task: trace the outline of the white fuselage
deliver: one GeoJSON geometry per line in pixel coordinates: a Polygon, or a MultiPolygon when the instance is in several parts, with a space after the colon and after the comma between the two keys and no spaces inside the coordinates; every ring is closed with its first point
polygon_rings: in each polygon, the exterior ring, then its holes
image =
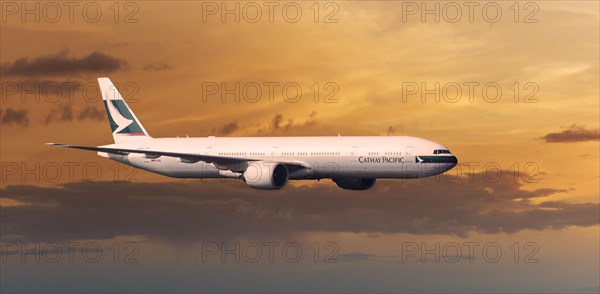
{"type": "MultiPolygon", "coordinates": [[[[131,141],[103,146],[105,147],[144,150],[163,151],[248,159],[272,162],[296,163],[304,168],[290,169],[288,179],[355,178],[417,178],[431,176],[442,173],[454,167],[457,163],[456,158],[441,144],[421,138],[405,136],[369,137],[364,136],[342,137],[214,137],[192,138],[161,138],[131,141]],[[445,154],[436,154],[433,150],[445,150],[445,154]]],[[[132,153],[125,155],[109,154],[98,151],[99,155],[142,169],[168,176],[180,178],[210,178],[239,177],[235,166],[221,166],[201,161],[195,162],[188,162],[179,158],[165,156],[153,157],[140,153],[132,153]]]]}
{"type": "Polygon", "coordinates": [[[304,137],[233,137],[179,138],[152,138],[115,87],[108,77],[100,77],[98,81],[109,123],[115,144],[100,146],[89,146],[54,143],[46,145],[98,152],[99,155],[145,170],[172,177],[183,178],[234,178],[244,180],[251,188],[270,190],[282,189],[289,180],[330,178],[341,188],[351,190],[366,190],[373,187],[377,178],[419,178],[440,174],[454,167],[457,163],[456,157],[445,147],[438,143],[417,137],[402,136],[304,137]]]}

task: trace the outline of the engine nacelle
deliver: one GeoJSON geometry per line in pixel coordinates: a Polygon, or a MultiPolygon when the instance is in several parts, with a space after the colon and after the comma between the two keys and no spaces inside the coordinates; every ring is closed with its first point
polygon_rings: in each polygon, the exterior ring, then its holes
{"type": "Polygon", "coordinates": [[[284,164],[275,162],[253,161],[248,163],[248,167],[243,174],[243,178],[248,185],[253,188],[271,190],[280,189],[287,184],[289,177],[289,172],[287,166],[284,164]]]}
{"type": "Polygon", "coordinates": [[[336,183],[338,187],[345,189],[354,190],[365,190],[369,189],[373,187],[376,181],[376,179],[375,178],[371,179],[353,178],[333,178],[332,180],[336,183]]]}

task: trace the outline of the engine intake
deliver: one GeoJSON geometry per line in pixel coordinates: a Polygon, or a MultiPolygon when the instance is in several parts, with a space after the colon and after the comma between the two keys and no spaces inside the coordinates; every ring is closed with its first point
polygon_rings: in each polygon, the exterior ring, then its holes
{"type": "Polygon", "coordinates": [[[289,172],[287,166],[284,164],[275,162],[253,161],[248,164],[248,166],[243,174],[243,178],[248,185],[253,188],[271,190],[280,189],[287,184],[289,177],[289,172]]]}
{"type": "Polygon", "coordinates": [[[365,190],[369,189],[373,187],[376,181],[376,179],[375,178],[371,179],[353,178],[333,178],[332,180],[336,183],[338,187],[345,189],[354,190],[365,190]]]}

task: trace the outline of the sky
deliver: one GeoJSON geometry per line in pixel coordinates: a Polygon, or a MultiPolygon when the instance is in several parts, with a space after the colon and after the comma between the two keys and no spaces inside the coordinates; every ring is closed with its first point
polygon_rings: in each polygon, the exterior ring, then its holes
{"type": "Polygon", "coordinates": [[[0,205],[1,268],[0,287],[1,292],[230,292],[597,292],[600,288],[600,87],[599,4],[594,1],[471,2],[423,1],[256,2],[252,1],[26,2],[2,1],[0,8],[0,154],[1,158],[0,205]],[[113,143],[95,79],[109,76],[152,137],[199,136],[380,136],[409,135],[427,138],[446,145],[461,163],[451,171],[433,178],[410,180],[379,180],[373,189],[360,192],[342,190],[329,180],[292,182],[280,191],[252,190],[242,182],[225,180],[173,179],[133,169],[88,152],[46,147],[45,142],[97,145],[113,143]]]}

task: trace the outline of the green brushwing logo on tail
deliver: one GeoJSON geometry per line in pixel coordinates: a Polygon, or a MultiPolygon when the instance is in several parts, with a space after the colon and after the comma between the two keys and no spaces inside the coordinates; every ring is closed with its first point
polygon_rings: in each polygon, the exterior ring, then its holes
{"type": "Polygon", "coordinates": [[[145,135],[138,121],[132,115],[124,101],[125,100],[103,100],[105,106],[111,128],[113,134],[140,135],[145,135]]]}

